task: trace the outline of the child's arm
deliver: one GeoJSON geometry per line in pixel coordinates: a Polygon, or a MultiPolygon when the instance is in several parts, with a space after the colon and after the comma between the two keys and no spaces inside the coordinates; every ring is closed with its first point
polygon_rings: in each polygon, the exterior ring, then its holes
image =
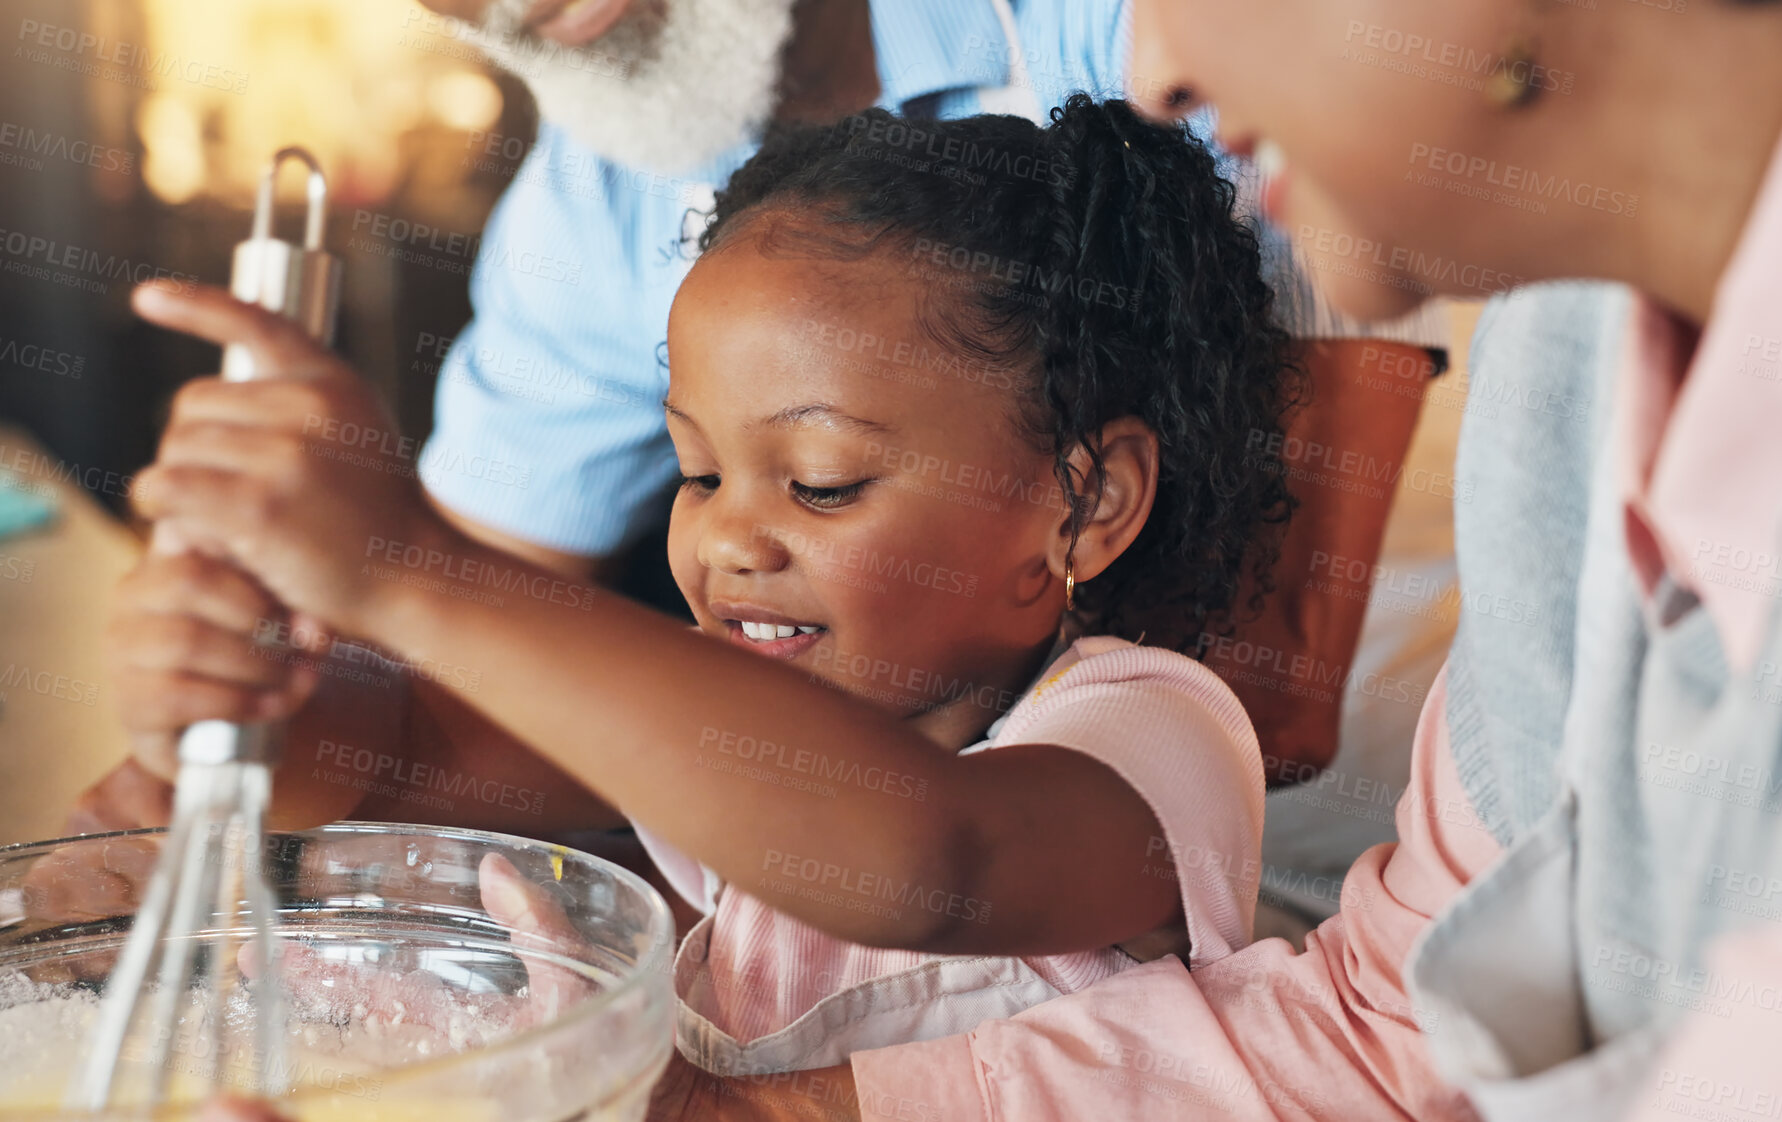
{"type": "MultiPolygon", "coordinates": [[[[816,684],[792,668],[693,634],[615,595],[596,595],[585,612],[531,596],[459,605],[435,593],[406,590],[379,608],[367,626],[383,641],[418,658],[462,649],[481,652],[483,675],[475,704],[671,844],[703,861],[728,882],[777,908],[855,942],[957,953],[1053,953],[1102,946],[1150,931],[1177,909],[1177,883],[1147,874],[1147,852],[1161,832],[1146,802],[1104,765],[1076,751],[1039,746],[953,757],[889,714],[816,684]],[[762,778],[743,774],[735,746],[742,737],[777,746],[762,778]]],[[[492,560],[470,542],[437,538],[427,547],[479,564],[492,560]]]]}
{"type": "Polygon", "coordinates": [[[181,393],[160,461],[142,476],[137,492],[144,509],[240,560],[283,600],[423,663],[469,664],[479,672],[475,691],[441,682],[639,822],[766,903],[851,941],[944,952],[1052,953],[1104,946],[1152,930],[1179,910],[1176,881],[1153,874],[1158,823],[1146,802],[1105,765],[1075,751],[1039,745],[956,758],[880,710],[808,681],[800,672],[696,635],[640,607],[478,545],[441,522],[408,481],[311,452],[303,438],[306,417],[383,424],[368,393],[344,367],[283,324],[208,289],[191,298],[151,289],[138,309],[164,325],[252,347],[260,364],[292,372],[292,379],[242,384],[194,383],[181,393]],[[734,733],[783,746],[784,758],[818,761],[862,777],[907,776],[922,798],[904,797],[870,781],[830,781],[835,795],[723,771],[723,738],[734,733]],[[413,565],[388,563],[390,541],[413,565]],[[493,573],[504,593],[484,598],[493,573]]]}

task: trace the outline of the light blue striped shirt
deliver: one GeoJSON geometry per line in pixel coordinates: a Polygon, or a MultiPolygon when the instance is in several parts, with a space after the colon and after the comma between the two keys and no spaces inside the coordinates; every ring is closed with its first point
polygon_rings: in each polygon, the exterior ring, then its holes
{"type": "MultiPolygon", "coordinates": [[[[667,369],[659,358],[673,296],[692,262],[680,243],[692,209],[709,206],[711,184],[721,183],[753,150],[743,147],[696,176],[682,179],[632,169],[604,160],[548,123],[489,220],[470,285],[475,314],[442,363],[436,394],[435,429],[421,457],[422,477],[434,497],[464,516],[521,539],[573,553],[607,556],[626,546],[661,518],[677,466],[659,403],[667,389],[667,369]]],[[[970,116],[1011,84],[1011,48],[991,0],[876,0],[870,10],[883,107],[917,118],[970,116]]],[[[1040,107],[1049,109],[1080,89],[1102,97],[1122,97],[1130,42],[1130,0],[1014,0],[1014,19],[1026,78],[1040,107]]]]}

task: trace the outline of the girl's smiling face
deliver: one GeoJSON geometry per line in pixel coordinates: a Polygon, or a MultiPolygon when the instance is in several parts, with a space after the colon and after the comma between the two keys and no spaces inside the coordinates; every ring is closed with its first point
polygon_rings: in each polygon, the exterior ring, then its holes
{"type": "Polygon", "coordinates": [[[668,335],[672,387],[664,404],[684,483],[674,503],[669,536],[670,567],[702,630],[719,639],[791,663],[817,678],[917,720],[937,741],[967,743],[1024,688],[1057,634],[1064,591],[1054,569],[1068,508],[1048,456],[1017,430],[1017,389],[1023,373],[959,354],[936,340],[919,314],[925,286],[907,275],[894,249],[847,261],[763,252],[762,230],[795,219],[778,212],[758,217],[696,263],[675,299],[668,335]]]}

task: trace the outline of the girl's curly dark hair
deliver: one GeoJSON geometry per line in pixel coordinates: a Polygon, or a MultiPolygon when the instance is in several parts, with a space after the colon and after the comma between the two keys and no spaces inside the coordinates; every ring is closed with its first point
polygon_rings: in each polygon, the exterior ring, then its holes
{"type": "Polygon", "coordinates": [[[1122,101],[1099,102],[1079,93],[1052,112],[1048,128],[1011,115],[916,122],[873,109],[832,126],[778,126],[719,194],[698,246],[717,250],[753,216],[776,212],[809,251],[848,258],[902,251],[928,283],[922,326],[942,347],[1019,372],[1016,418],[1054,459],[1058,480],[1080,521],[1091,511],[1106,477],[1095,437],[1107,422],[1130,415],[1141,419],[1158,435],[1161,465],[1154,510],[1135,541],[1098,579],[1077,587],[1077,610],[1085,628],[1196,653],[1200,635],[1229,625],[1242,579],[1252,577],[1250,610],[1259,606],[1277,550],[1278,532],[1293,507],[1279,453],[1283,414],[1296,398],[1298,381],[1287,334],[1274,323],[1254,231],[1233,214],[1235,190],[1217,171],[1214,155],[1184,127],[1145,123],[1122,101]],[[1067,467],[1067,456],[1082,445],[1094,466],[1080,482],[1067,467]]]}

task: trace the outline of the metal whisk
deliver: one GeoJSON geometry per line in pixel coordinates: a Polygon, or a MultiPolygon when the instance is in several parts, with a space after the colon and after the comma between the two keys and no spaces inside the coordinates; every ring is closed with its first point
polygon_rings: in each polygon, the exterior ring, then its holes
{"type": "MultiPolygon", "coordinates": [[[[285,1024],[277,976],[278,949],[271,929],[277,905],[261,858],[272,771],[281,753],[283,728],[277,725],[201,721],[181,736],[172,823],[129,935],[107,984],[97,1024],[66,1105],[96,1112],[117,1105],[152,1107],[164,1103],[176,1066],[211,1088],[225,1083],[239,1092],[269,1096],[282,1094],[289,1069],[282,1054],[285,1024]],[[120,1077],[125,1061],[143,1067],[141,1091],[126,1096],[120,1077]],[[245,973],[240,958],[245,944],[252,969],[245,973]]],[[[231,294],[291,318],[324,344],[330,342],[339,293],[339,262],[321,248],[328,186],[316,160],[300,147],[278,151],[260,183],[252,236],[234,250],[231,294]],[[275,181],[282,164],[293,159],[307,166],[308,207],[303,246],[272,237],[275,181]]],[[[256,376],[251,351],[234,345],[224,349],[223,379],[248,380],[256,376]]],[[[185,548],[174,526],[161,525],[154,533],[150,549],[173,554],[185,548]]]]}

